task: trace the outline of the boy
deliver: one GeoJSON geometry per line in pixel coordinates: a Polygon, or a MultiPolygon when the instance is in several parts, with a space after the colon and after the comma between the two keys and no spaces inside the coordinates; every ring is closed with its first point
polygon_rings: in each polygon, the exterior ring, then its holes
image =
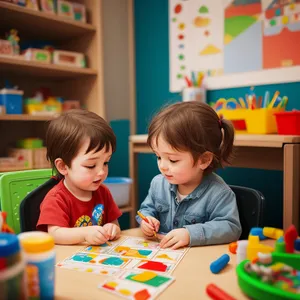
{"type": "Polygon", "coordinates": [[[113,199],[108,189],[102,184],[108,174],[108,163],[116,147],[116,139],[114,133],[104,119],[94,113],[83,110],[71,110],[50,122],[46,137],[47,151],[47,158],[58,175],[60,182],[48,192],[40,207],[40,215],[36,229],[48,231],[54,238],[56,244],[74,244],[86,242],[92,245],[98,245],[120,237],[120,230],[118,219],[122,214],[113,199]]]}

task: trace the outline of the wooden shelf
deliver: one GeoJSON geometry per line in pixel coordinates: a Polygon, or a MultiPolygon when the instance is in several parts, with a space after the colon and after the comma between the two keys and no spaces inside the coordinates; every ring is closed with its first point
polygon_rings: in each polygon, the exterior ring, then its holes
{"type": "Polygon", "coordinates": [[[83,68],[69,67],[50,64],[41,63],[41,62],[28,61],[17,58],[6,56],[0,56],[0,74],[2,73],[15,75],[38,76],[40,77],[55,78],[59,79],[64,78],[75,78],[82,76],[86,76],[97,75],[97,70],[89,68],[83,68]]]}
{"type": "Polygon", "coordinates": [[[22,33],[34,37],[35,39],[52,40],[63,40],[82,36],[82,35],[96,32],[96,27],[90,24],[82,23],[78,21],[70,20],[61,17],[55,14],[49,14],[39,11],[32,10],[24,7],[3,2],[0,2],[0,19],[1,21],[0,28],[3,29],[11,28],[22,29],[22,33]]]}
{"type": "Polygon", "coordinates": [[[4,115],[0,115],[0,121],[46,121],[51,120],[57,117],[59,115],[38,115],[20,114],[6,114],[4,115]]]}

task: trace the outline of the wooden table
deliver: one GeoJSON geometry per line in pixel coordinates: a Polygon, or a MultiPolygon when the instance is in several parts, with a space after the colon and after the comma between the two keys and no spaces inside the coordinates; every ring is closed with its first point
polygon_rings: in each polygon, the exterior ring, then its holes
{"type": "MultiPolygon", "coordinates": [[[[189,250],[172,274],[176,278],[175,282],[162,293],[158,298],[163,300],[176,299],[210,299],[206,294],[205,287],[210,283],[214,283],[239,300],[248,299],[238,287],[237,279],[235,269],[236,263],[236,259],[235,255],[230,254],[228,250],[228,245],[194,247],[189,250]],[[209,265],[213,261],[225,253],[229,254],[231,258],[230,262],[223,271],[216,275],[210,272],[209,265]]],[[[81,299],[87,299],[91,300],[96,299],[103,299],[108,300],[121,298],[97,288],[98,284],[104,280],[105,276],[71,270],[64,269],[56,267],[55,299],[81,299]]],[[[57,262],[58,262],[69,256],[82,247],[78,245],[76,246],[56,246],[57,262]]],[[[121,232],[123,235],[142,236],[141,231],[137,228],[121,232]]]]}
{"type": "MultiPolygon", "coordinates": [[[[270,135],[240,135],[236,135],[234,144],[235,148],[235,158],[232,165],[236,167],[253,168],[272,170],[283,170],[283,228],[286,229],[293,223],[299,230],[300,198],[300,136],[270,135]]],[[[151,148],[146,144],[147,135],[131,135],[129,139],[130,176],[133,180],[133,184],[131,200],[131,206],[135,212],[137,208],[138,198],[138,153],[152,153],[151,148]]],[[[135,215],[131,214],[130,223],[132,228],[136,226],[135,215]]]]}

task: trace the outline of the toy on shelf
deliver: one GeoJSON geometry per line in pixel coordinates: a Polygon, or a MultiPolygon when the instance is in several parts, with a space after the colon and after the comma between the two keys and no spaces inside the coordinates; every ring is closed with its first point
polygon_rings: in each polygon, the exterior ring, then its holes
{"type": "Polygon", "coordinates": [[[237,100],[233,98],[226,99],[221,97],[213,106],[219,116],[222,116],[227,119],[231,120],[234,126],[236,131],[244,131],[251,134],[266,134],[277,133],[277,128],[275,114],[281,112],[285,111],[288,99],[285,95],[283,98],[279,97],[279,91],[275,92],[271,100],[267,90],[264,97],[256,97],[252,87],[247,95],[245,99],[241,97],[237,100]]]}
{"type": "Polygon", "coordinates": [[[2,106],[6,109],[4,110],[6,114],[22,114],[23,102],[23,96],[24,92],[21,90],[14,89],[10,88],[9,89],[5,88],[0,90],[0,106],[2,106]]]}
{"type": "Polygon", "coordinates": [[[57,3],[57,12],[59,16],[65,17],[69,18],[74,19],[74,17],[73,6],[71,2],[62,0],[58,0],[57,3]]]}
{"type": "Polygon", "coordinates": [[[0,39],[0,55],[13,55],[13,49],[12,45],[9,41],[2,39],[0,39]]]}
{"type": "Polygon", "coordinates": [[[13,234],[14,232],[12,228],[6,223],[7,213],[2,211],[2,213],[0,210],[0,232],[12,233],[13,234]]]}
{"type": "MultiPolygon", "coordinates": [[[[249,257],[241,262],[237,267],[238,283],[243,292],[252,299],[287,299],[291,300],[296,299],[300,299],[300,292],[299,288],[300,282],[299,274],[300,266],[300,240],[295,226],[291,225],[284,234],[282,230],[274,228],[264,228],[263,232],[268,236],[270,236],[275,239],[277,238],[274,250],[262,253],[261,249],[256,248],[257,253],[253,256],[249,257]],[[283,234],[283,237],[279,235],[283,234]]],[[[255,237],[255,244],[258,245],[257,240],[259,236],[255,236],[249,235],[249,243],[255,237]]],[[[252,243],[252,249],[253,251],[255,245],[252,243]]]]}
{"type": "Polygon", "coordinates": [[[26,7],[30,9],[38,11],[39,10],[38,1],[39,0],[27,0],[26,3],[26,7]]]}
{"type": "Polygon", "coordinates": [[[86,62],[85,57],[83,53],[69,51],[55,50],[54,49],[52,58],[53,60],[53,64],[67,66],[74,67],[85,68],[86,66],[86,62]]]}
{"type": "Polygon", "coordinates": [[[53,115],[61,113],[62,109],[62,104],[59,98],[57,98],[51,97],[41,102],[40,100],[33,98],[26,98],[24,108],[25,106],[25,111],[27,114],[36,115],[53,115]]]}
{"type": "Polygon", "coordinates": [[[11,43],[13,51],[13,55],[19,55],[20,53],[19,41],[20,39],[18,35],[18,31],[12,28],[7,36],[7,40],[11,43]]]}
{"type": "Polygon", "coordinates": [[[43,145],[43,140],[36,138],[25,138],[27,139],[20,140],[16,142],[16,147],[8,149],[8,157],[0,158],[0,171],[11,171],[31,169],[44,168],[48,168],[51,166],[47,160],[46,155],[46,149],[43,145]]]}
{"type": "Polygon", "coordinates": [[[51,94],[50,90],[46,88],[42,88],[36,91],[34,96],[30,98],[26,98],[24,102],[24,107],[25,113],[33,115],[54,115],[58,114],[62,112],[62,99],[57,97],[53,97],[51,94]]]}
{"type": "Polygon", "coordinates": [[[81,22],[86,23],[86,9],[84,5],[82,4],[76,3],[72,3],[73,9],[74,19],[75,21],[79,21],[81,22]]]}
{"type": "Polygon", "coordinates": [[[8,2],[11,2],[20,6],[21,6],[25,7],[26,3],[27,0],[12,0],[8,2]]]}
{"type": "Polygon", "coordinates": [[[56,13],[55,4],[54,0],[40,0],[40,7],[42,12],[50,14],[54,14],[56,13]]]}
{"type": "Polygon", "coordinates": [[[51,63],[51,54],[49,50],[33,48],[29,48],[24,51],[24,56],[25,60],[36,61],[49,64],[51,63]]]}
{"type": "Polygon", "coordinates": [[[77,100],[65,100],[63,103],[63,111],[67,111],[73,109],[80,109],[80,102],[77,100]]]}

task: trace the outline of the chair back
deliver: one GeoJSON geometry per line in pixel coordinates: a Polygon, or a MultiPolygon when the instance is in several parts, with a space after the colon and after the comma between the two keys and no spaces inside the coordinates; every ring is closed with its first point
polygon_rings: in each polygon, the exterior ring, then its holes
{"type": "Polygon", "coordinates": [[[242,228],[242,233],[240,239],[248,239],[248,236],[252,227],[263,227],[263,216],[265,203],[265,199],[262,193],[254,189],[246,187],[230,185],[230,187],[236,195],[236,199],[239,213],[240,220],[242,228]]]}

